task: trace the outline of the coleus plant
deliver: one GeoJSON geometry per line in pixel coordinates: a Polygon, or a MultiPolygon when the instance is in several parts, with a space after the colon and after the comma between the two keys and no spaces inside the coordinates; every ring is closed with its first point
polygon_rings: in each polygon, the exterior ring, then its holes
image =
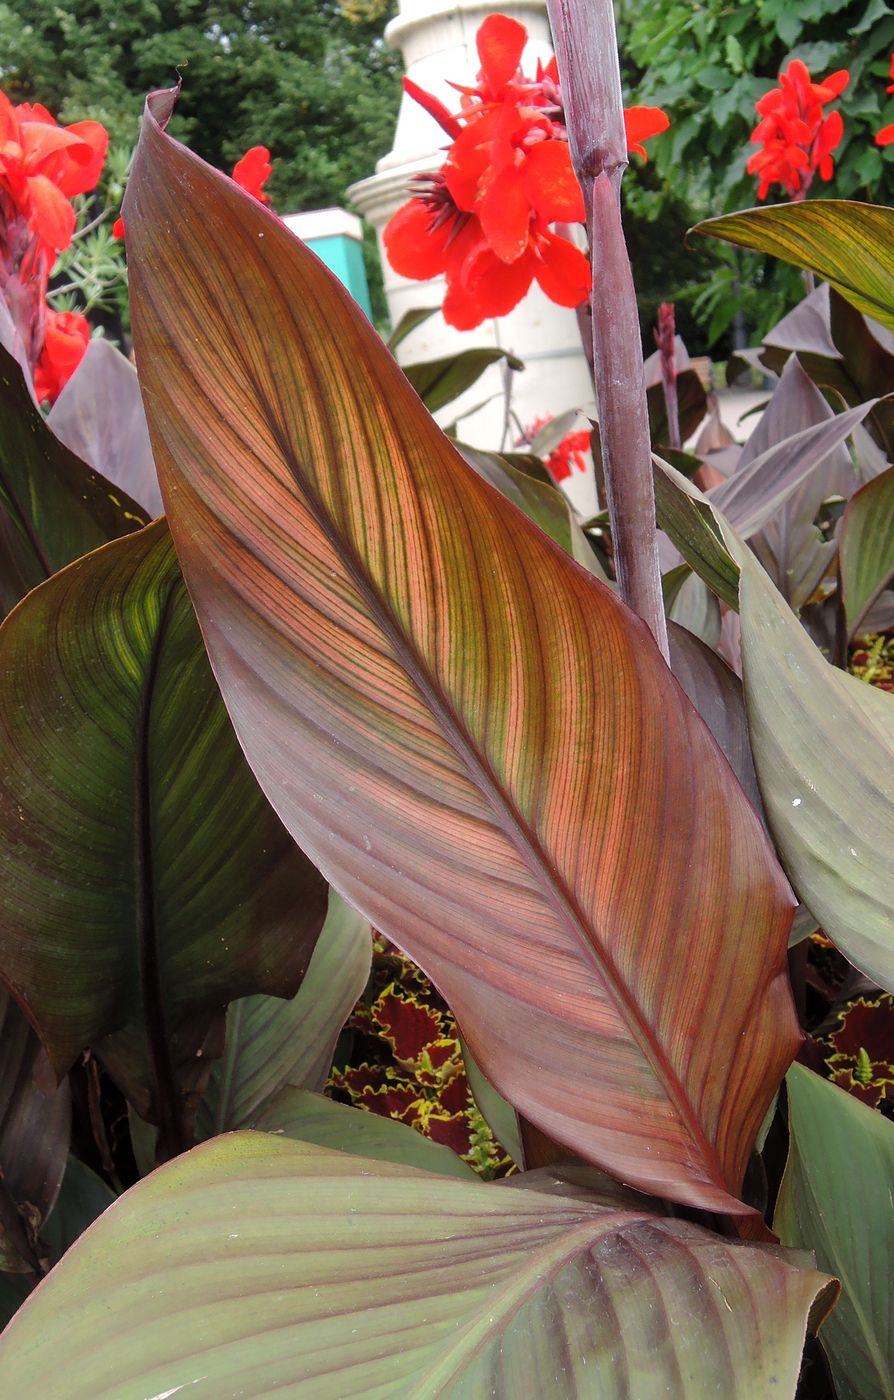
{"type": "MultiPolygon", "coordinates": [[[[648,414],[616,198],[626,149],[610,8],[565,4],[553,14],[571,143],[590,220],[601,451],[620,592],[600,581],[598,561],[548,485],[495,454],[459,454],[340,286],[268,211],[165,134],[176,93],[150,98],[126,209],[137,361],[168,520],[151,523],[122,485],[129,453],[103,433],[88,467],[41,420],[10,360],[3,437],[7,597],[0,709],[8,756],[0,795],[4,1078],[0,1217],[7,1300],[56,1264],[15,1314],[0,1344],[0,1377],[9,1393],[63,1398],[253,1395],[794,1395],[806,1336],[845,1289],[824,1330],[840,1396],[889,1394],[890,1123],[800,1065],[786,1077],[791,1157],[773,1214],[754,1145],[785,1127],[773,1100],[801,1039],[785,961],[797,892],[826,932],[878,988],[894,986],[891,904],[891,698],[830,667],[742,536],[764,530],[806,478],[865,423],[879,454],[879,391],[840,414],[822,412],[794,359],[779,384],[786,425],[711,496],[663,464],[656,475],[659,516],[682,556],[740,620],[749,742],[736,677],[687,631],[667,626],[657,570],[648,414]],[[460,1024],[478,1104],[521,1169],[503,1183],[477,1182],[457,1154],[404,1126],[319,1097],[338,1034],[367,978],[371,922],[411,956],[438,987],[460,1024]],[[125,1106],[140,1181],[111,1205],[125,1106]],[[71,1104],[98,1142],[68,1159],[71,1104]]],[[[835,285],[894,322],[894,281],[816,201],[785,212],[790,256],[817,230],[835,285]]],[[[867,480],[887,505],[854,511],[838,543],[852,619],[889,578],[875,521],[890,513],[890,467],[867,480]]],[[[817,1357],[805,1393],[828,1394],[817,1357]]]]}

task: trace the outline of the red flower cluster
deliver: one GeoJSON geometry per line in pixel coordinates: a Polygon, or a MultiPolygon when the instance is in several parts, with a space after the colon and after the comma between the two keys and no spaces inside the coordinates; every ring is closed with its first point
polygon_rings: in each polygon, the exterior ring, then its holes
{"type": "MultiPolygon", "coordinates": [[[[482,68],[475,88],[461,88],[461,112],[454,114],[407,78],[404,89],[437,120],[452,140],[442,169],[413,180],[413,198],[393,215],[383,234],[390,265],[403,276],[423,281],[444,273],[448,284],[442,312],[448,323],[462,330],[472,329],[486,318],[505,315],[517,305],[535,280],[554,303],[575,308],[590,292],[590,272],[586,257],[570,240],[550,230],[554,222],[579,223],[585,220],[583,200],[570,159],[555,58],[531,80],[519,70],[528,30],[508,16],[491,15],[481,26],[475,39],[482,68]]],[[[634,108],[625,113],[628,147],[644,155],[641,142],[669,126],[667,116],[657,108],[634,108]]]]}
{"type": "MultiPolygon", "coordinates": [[[[894,142],[894,122],[882,128],[876,135],[875,140],[876,144],[882,147],[886,146],[894,142]]],[[[894,54],[892,52],[890,63],[890,77],[894,80],[894,54]]],[[[887,94],[894,94],[894,81],[886,89],[887,94]]]]}
{"type": "Polygon", "coordinates": [[[77,219],[70,199],[95,188],[105,159],[109,135],[99,123],[87,120],[63,127],[39,104],[14,104],[0,91],[0,287],[15,322],[35,375],[35,388],[39,399],[54,399],[81,360],[90,336],[85,318],[74,312],[56,313],[46,303],[47,282],[57,255],[70,244],[77,219]]]}
{"type": "Polygon", "coordinates": [[[824,113],[824,106],[839,96],[849,82],[849,73],[843,69],[831,74],[821,83],[814,83],[802,60],[794,59],[780,75],[779,84],[756,103],[756,109],[761,119],[751,135],[751,142],[762,147],[748,160],[747,171],[759,178],[758,199],[764,199],[773,184],[781,185],[793,201],[804,199],[816,173],[825,181],[831,179],[834,168],[832,154],[843,137],[843,122],[839,111],[824,113]]]}

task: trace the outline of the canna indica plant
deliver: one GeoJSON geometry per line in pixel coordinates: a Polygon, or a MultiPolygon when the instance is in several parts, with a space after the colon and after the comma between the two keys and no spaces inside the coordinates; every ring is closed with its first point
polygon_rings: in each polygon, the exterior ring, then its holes
{"type": "MultiPolygon", "coordinates": [[[[166,516],[151,523],[121,482],[134,479],[126,441],[101,431],[86,463],[41,418],[13,355],[3,358],[3,580],[0,964],[3,980],[0,1145],[0,1297],[11,1320],[0,1344],[2,1393],[61,1400],[249,1397],[589,1396],[882,1397],[892,1392],[889,1271],[894,1127],[879,1112],[793,1060],[803,1042],[804,935],[819,926],[879,998],[892,991],[892,698],[832,666],[814,642],[832,604],[833,643],[845,651],[894,574],[886,388],[831,406],[818,354],[805,367],[785,343],[770,426],[707,494],[662,459],[653,466],[639,336],[617,202],[626,146],[610,7],[568,4],[553,12],[564,112],[590,231],[594,362],[614,580],[531,457],[464,452],[444,434],[348,294],[262,204],[165,134],[177,90],[150,96],[125,208],[136,361],[166,516]],[[424,970],[456,1018],[477,1107],[518,1170],[487,1183],[444,1144],[320,1094],[369,971],[372,925],[424,970]],[[744,690],[710,645],[667,618],[690,581],[737,622],[744,690]],[[859,446],[865,479],[830,526],[809,511],[807,487],[859,446]],[[660,579],[655,513],[683,561],[660,579]],[[805,561],[796,601],[788,548],[805,561]]],[[[891,211],[809,202],[723,222],[721,236],[776,240],[878,320],[894,325],[894,274],[887,252],[870,265],[853,233],[871,219],[890,236],[891,211]]],[[[446,1064],[429,1032],[399,1043],[421,1077],[446,1064]]],[[[827,292],[829,360],[845,376],[840,307],[827,292]]],[[[134,382],[116,379],[118,416],[134,382]]],[[[862,315],[852,344],[875,335],[862,315]]]]}

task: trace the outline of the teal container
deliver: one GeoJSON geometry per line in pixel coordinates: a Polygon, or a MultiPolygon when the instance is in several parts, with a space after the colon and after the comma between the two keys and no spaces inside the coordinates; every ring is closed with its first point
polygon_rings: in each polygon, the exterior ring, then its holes
{"type": "Polygon", "coordinates": [[[293,233],[297,234],[333,273],[345,287],[368,318],[373,319],[362,251],[362,224],[358,217],[341,208],[332,208],[282,216],[283,222],[293,233]]]}

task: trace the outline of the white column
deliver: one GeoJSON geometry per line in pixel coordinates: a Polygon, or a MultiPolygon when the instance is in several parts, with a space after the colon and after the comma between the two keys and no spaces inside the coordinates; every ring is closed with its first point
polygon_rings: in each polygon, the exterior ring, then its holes
{"type": "MultiPolygon", "coordinates": [[[[595,412],[588,368],[582,353],[575,312],[552,304],[536,285],[510,316],[488,321],[470,332],[455,331],[438,313],[420,326],[400,346],[397,357],[404,363],[441,357],[473,346],[499,345],[525,361],[526,371],[513,376],[513,408],[523,425],[578,406],[591,415],[595,412]]],[[[519,0],[510,4],[487,4],[477,0],[401,0],[400,12],[386,29],[387,42],[403,51],[407,75],[453,110],[458,110],[459,96],[448,84],[452,81],[473,86],[479,67],[474,35],[490,13],[506,13],[526,25],[530,36],[523,60],[523,71],[534,74],[537,58],[547,59],[551,52],[546,6],[543,0],[519,0]]],[[[421,107],[404,94],[399,113],[393,149],[377,163],[376,174],[354,185],[349,192],[353,201],[378,232],[386,295],[393,323],[412,307],[441,305],[445,290],[443,278],[422,282],[406,280],[392,271],[382,250],[381,232],[390,217],[409,196],[407,185],[410,175],[440,167],[449,137],[421,107]]],[[[505,418],[500,369],[492,367],[464,397],[437,415],[443,426],[454,421],[463,411],[492,400],[460,422],[460,437],[478,447],[499,448],[505,418]]]]}

